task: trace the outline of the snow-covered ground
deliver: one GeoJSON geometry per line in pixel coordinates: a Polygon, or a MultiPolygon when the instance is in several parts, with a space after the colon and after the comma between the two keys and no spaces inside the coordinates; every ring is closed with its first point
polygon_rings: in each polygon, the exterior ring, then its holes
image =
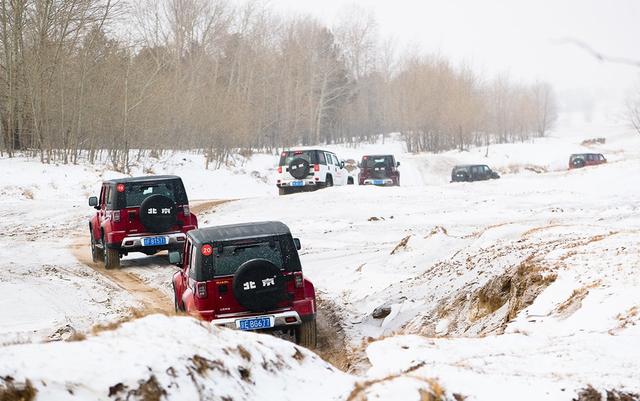
{"type": "MultiPolygon", "coordinates": [[[[366,153],[394,153],[401,164],[402,188],[340,187],[278,198],[272,178],[277,156],[236,157],[234,163],[219,170],[205,170],[202,155],[182,152],[141,160],[132,173],[181,174],[194,204],[213,199],[236,199],[213,208],[202,205],[200,224],[209,225],[265,220],[282,220],[301,239],[303,268],[342,329],[355,376],[337,372],[308,354],[298,366],[284,355],[295,353],[294,346],[274,338],[207,329],[187,318],[152,317],[124,325],[121,329],[82,342],[39,344],[40,340],[65,338],[74,332],[88,332],[91,326],[127,316],[129,308],[143,308],[154,301],[131,290],[146,285],[163,297],[170,294],[171,268],[162,257],[128,256],[121,271],[109,276],[87,261],[86,221],[91,212],[85,199],[97,190],[101,179],[119,175],[104,162],[94,166],[44,165],[26,158],[0,159],[0,344],[0,375],[56,383],[48,388],[38,387],[39,393],[61,398],[63,383],[85,383],[94,363],[80,357],[74,364],[88,367],[84,372],[58,373],[61,354],[86,352],[99,354],[103,364],[129,360],[128,353],[146,338],[152,339],[145,352],[176,346],[167,356],[147,355],[127,370],[111,372],[94,385],[77,388],[77,398],[96,398],[89,395],[120,382],[130,391],[138,386],[147,365],[169,395],[189,400],[188,392],[212,386],[227,386],[234,401],[285,389],[295,399],[301,373],[316,374],[323,380],[307,379],[303,393],[325,395],[317,399],[345,399],[349,396],[388,399],[419,399],[421,387],[434,389],[433,377],[450,393],[456,392],[474,400],[571,400],[584,387],[640,392],[640,224],[638,211],[640,163],[640,136],[621,126],[601,123],[579,125],[572,122],[548,137],[527,142],[436,154],[407,154],[401,141],[393,135],[378,143],[353,147],[329,145],[342,159],[358,159],[366,153]],[[241,343],[257,358],[283,357],[288,373],[242,383],[235,374],[184,384],[192,351],[215,361],[226,343],[232,348],[241,343]],[[500,181],[448,184],[452,165],[484,162],[502,174],[500,181]],[[568,155],[584,151],[604,152],[609,164],[567,172],[568,155]],[[17,362],[35,354],[52,355],[32,370],[17,362]],[[582,145],[583,139],[606,137],[605,144],[582,145]],[[100,351],[120,343],[124,344],[113,357],[100,351]],[[169,365],[182,369],[174,381],[165,372],[169,365]],[[375,308],[384,312],[378,319],[371,316],[375,308]],[[184,335],[186,329],[196,331],[192,339],[184,335]]],[[[231,358],[233,369],[241,362],[260,370],[258,363],[231,358]]]]}

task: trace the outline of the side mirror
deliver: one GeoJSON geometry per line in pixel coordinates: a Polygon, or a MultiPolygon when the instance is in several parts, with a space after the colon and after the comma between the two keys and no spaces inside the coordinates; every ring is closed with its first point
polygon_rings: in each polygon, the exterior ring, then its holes
{"type": "Polygon", "coordinates": [[[340,162],[340,167],[343,168],[345,167],[345,162],[343,161],[340,162]]]}
{"type": "Polygon", "coordinates": [[[98,204],[98,199],[96,196],[92,196],[88,199],[88,203],[90,207],[92,207],[97,208],[98,204]]]}
{"type": "Polygon", "coordinates": [[[396,167],[399,167],[400,166],[400,162],[396,162],[396,167]]]}
{"type": "Polygon", "coordinates": [[[182,264],[182,255],[180,252],[176,251],[172,251],[170,252],[169,253],[169,262],[174,265],[179,266],[182,264]]]}
{"type": "Polygon", "coordinates": [[[296,238],[293,239],[296,249],[299,250],[301,250],[301,244],[300,239],[296,238]]]}

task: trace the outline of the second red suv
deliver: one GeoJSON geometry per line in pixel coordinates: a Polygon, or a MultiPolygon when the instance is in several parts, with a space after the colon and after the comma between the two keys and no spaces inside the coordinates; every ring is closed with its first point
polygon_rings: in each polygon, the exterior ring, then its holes
{"type": "Polygon", "coordinates": [[[139,252],[152,255],[162,250],[182,249],[188,232],[198,227],[197,217],[190,210],[187,195],[180,177],[174,176],[146,176],[111,180],[103,182],[99,197],[89,197],[89,205],[98,210],[89,222],[92,255],[94,262],[104,259],[105,267],[109,269],[119,267],[120,257],[131,252],[139,252]]]}
{"type": "Polygon", "coordinates": [[[584,153],[582,154],[571,154],[569,162],[569,169],[581,168],[582,167],[603,164],[607,162],[606,158],[602,154],[590,153],[584,153]]]}
{"type": "Polygon", "coordinates": [[[397,168],[401,164],[395,161],[394,155],[364,155],[359,165],[360,169],[358,176],[359,185],[376,185],[385,186],[389,185],[396,186],[400,186],[400,173],[397,168]]]}
{"type": "Polygon", "coordinates": [[[176,311],[184,311],[218,325],[244,330],[279,331],[294,334],[297,343],[307,347],[315,347],[317,342],[315,289],[312,283],[303,276],[301,264],[297,251],[300,247],[299,239],[293,239],[288,227],[280,222],[260,222],[212,227],[189,231],[183,253],[169,252],[170,261],[182,269],[173,276],[173,283],[176,311]]]}

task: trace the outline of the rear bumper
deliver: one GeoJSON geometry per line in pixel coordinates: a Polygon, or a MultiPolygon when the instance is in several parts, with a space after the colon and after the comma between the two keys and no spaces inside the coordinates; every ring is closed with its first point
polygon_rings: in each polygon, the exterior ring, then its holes
{"type": "Polygon", "coordinates": [[[288,187],[295,188],[301,188],[309,186],[315,187],[319,184],[320,184],[319,180],[312,179],[306,178],[307,179],[299,180],[282,180],[275,185],[280,188],[290,188],[288,187]],[[291,185],[295,182],[299,182],[302,181],[304,185],[291,185]]]}
{"type": "Polygon", "coordinates": [[[374,179],[376,178],[368,178],[364,180],[362,185],[394,185],[394,180],[390,178],[374,179]],[[383,183],[379,184],[374,183],[380,181],[383,183]]]}
{"type": "Polygon", "coordinates": [[[182,249],[186,240],[186,234],[182,232],[174,232],[170,233],[150,234],[131,235],[124,237],[121,241],[112,243],[107,243],[107,248],[114,249],[118,249],[125,252],[142,252],[152,250],[158,251],[163,250],[167,250],[182,249]],[[160,245],[144,246],[143,241],[144,238],[154,238],[157,237],[165,237],[167,240],[165,245],[160,245]]]}
{"type": "Polygon", "coordinates": [[[230,317],[224,317],[211,320],[211,323],[217,326],[221,326],[236,329],[239,327],[237,322],[242,319],[265,317],[274,317],[274,328],[280,328],[290,326],[295,326],[299,325],[303,322],[303,318],[299,315],[297,311],[285,311],[283,312],[256,314],[241,314],[230,317]]]}

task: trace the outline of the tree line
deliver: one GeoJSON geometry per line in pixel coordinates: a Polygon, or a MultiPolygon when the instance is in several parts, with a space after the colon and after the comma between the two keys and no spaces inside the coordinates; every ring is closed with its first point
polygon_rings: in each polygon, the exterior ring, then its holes
{"type": "Polygon", "coordinates": [[[261,150],[276,151],[284,147],[309,144],[371,141],[382,133],[402,132],[410,151],[438,151],[499,142],[519,141],[545,134],[556,119],[556,102],[549,84],[519,84],[502,75],[488,80],[465,66],[457,66],[440,57],[399,50],[392,42],[379,36],[375,19],[365,9],[347,9],[331,28],[308,16],[283,17],[261,2],[232,3],[222,0],[143,0],[127,3],[116,0],[0,0],[0,151],[11,156],[18,152],[30,152],[45,162],[55,160],[67,163],[86,157],[92,162],[105,151],[116,170],[127,171],[131,157],[150,151],[156,152],[171,149],[197,149],[205,152],[207,163],[222,164],[232,152],[261,150]]]}

